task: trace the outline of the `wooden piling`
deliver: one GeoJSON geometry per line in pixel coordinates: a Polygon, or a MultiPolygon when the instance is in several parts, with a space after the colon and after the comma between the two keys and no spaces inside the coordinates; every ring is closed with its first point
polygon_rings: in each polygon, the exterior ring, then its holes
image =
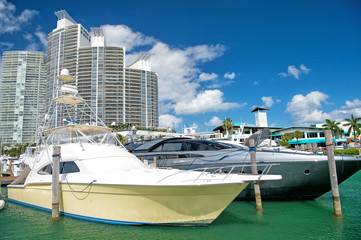
{"type": "MultiPolygon", "coordinates": [[[[250,155],[252,167],[252,174],[258,174],[257,169],[257,165],[255,147],[254,139],[250,139],[249,144],[250,151],[250,155]]],[[[254,189],[256,205],[256,210],[259,211],[263,211],[262,204],[260,189],[259,183],[260,182],[256,181],[254,183],[254,189]]]]}
{"type": "Polygon", "coordinates": [[[331,130],[326,130],[325,133],[325,137],[327,153],[328,160],[329,170],[331,185],[333,201],[334,210],[334,214],[337,216],[342,216],[341,205],[339,191],[338,187],[337,170],[335,161],[334,156],[334,149],[332,139],[332,135],[331,130]]]}
{"type": "Polygon", "coordinates": [[[53,162],[52,182],[52,220],[55,221],[59,220],[59,173],[60,163],[61,147],[59,146],[53,146],[53,156],[52,154],[53,162]]]}
{"type": "Polygon", "coordinates": [[[154,156],[153,159],[154,167],[157,167],[156,158],[156,156],[154,156]]]}

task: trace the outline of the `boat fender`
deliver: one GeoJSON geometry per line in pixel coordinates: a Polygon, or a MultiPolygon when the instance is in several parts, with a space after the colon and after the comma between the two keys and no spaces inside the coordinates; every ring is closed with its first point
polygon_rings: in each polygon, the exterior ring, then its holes
{"type": "Polygon", "coordinates": [[[0,200],[0,210],[4,208],[5,205],[5,201],[4,200],[0,200]]]}

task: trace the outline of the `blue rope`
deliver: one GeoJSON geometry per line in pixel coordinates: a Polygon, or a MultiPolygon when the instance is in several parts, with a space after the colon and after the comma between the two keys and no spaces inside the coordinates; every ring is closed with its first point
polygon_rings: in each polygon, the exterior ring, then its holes
{"type": "Polygon", "coordinates": [[[1,180],[0,178],[0,181],[2,181],[8,184],[10,184],[10,183],[4,180],[1,180]]]}
{"type": "Polygon", "coordinates": [[[250,153],[252,151],[256,151],[256,147],[250,147],[249,149],[250,153]]]}
{"type": "Polygon", "coordinates": [[[223,160],[224,159],[238,155],[243,154],[248,152],[249,151],[244,151],[244,152],[228,156],[218,159],[211,161],[201,164],[192,166],[182,169],[179,170],[186,170],[201,166],[207,164],[223,160]]]}

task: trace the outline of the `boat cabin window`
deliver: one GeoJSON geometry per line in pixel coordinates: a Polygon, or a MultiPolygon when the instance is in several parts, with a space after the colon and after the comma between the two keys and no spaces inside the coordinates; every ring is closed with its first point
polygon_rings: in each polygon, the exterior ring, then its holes
{"type": "Polygon", "coordinates": [[[179,151],[209,151],[225,149],[234,148],[236,148],[231,145],[227,144],[222,144],[214,142],[198,140],[178,140],[174,141],[171,141],[163,143],[156,147],[152,150],[150,151],[154,152],[179,151]]]}
{"type": "Polygon", "coordinates": [[[167,142],[165,143],[160,145],[154,149],[153,150],[154,152],[159,151],[181,151],[182,149],[182,143],[180,142],[167,142]]]}
{"type": "MultiPolygon", "coordinates": [[[[78,167],[75,163],[76,162],[69,161],[71,162],[60,162],[60,167],[59,172],[60,174],[71,173],[78,172],[80,171],[78,167]]],[[[49,164],[38,171],[38,174],[43,175],[52,175],[52,168],[51,164],[49,164]]]]}

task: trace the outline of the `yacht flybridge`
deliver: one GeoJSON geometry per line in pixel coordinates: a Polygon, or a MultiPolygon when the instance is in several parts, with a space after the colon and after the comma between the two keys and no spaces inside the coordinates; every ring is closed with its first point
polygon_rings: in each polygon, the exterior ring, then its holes
{"type": "MultiPolygon", "coordinates": [[[[127,151],[117,140],[110,128],[80,123],[81,118],[72,117],[70,107],[85,102],[78,94],[75,87],[65,86],[67,93],[54,98],[55,104],[64,104],[69,116],[67,125],[48,129],[42,129],[42,138],[35,150],[27,152],[22,158],[27,166],[23,172],[8,188],[8,197],[9,201],[51,212],[52,196],[52,148],[58,144],[61,148],[59,199],[61,213],[66,216],[115,224],[158,224],[191,225],[205,225],[211,223],[251,181],[260,180],[281,180],[281,175],[222,174],[178,170],[172,169],[156,169],[144,164],[135,156],[127,151]]],[[[53,121],[57,116],[47,119],[53,121]]],[[[43,126],[51,126],[46,122],[43,126]]]]}

